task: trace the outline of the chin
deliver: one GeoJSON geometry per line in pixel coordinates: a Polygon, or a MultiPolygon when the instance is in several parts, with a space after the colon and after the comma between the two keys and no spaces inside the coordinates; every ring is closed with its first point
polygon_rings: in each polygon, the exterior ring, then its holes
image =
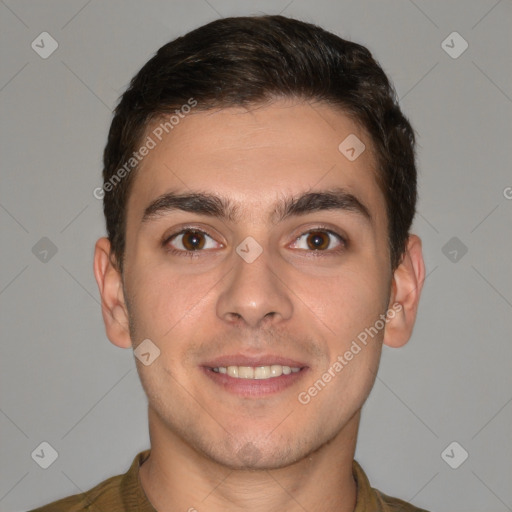
{"type": "Polygon", "coordinates": [[[298,454],[294,454],[289,450],[281,448],[277,453],[274,449],[270,454],[260,450],[252,443],[246,443],[238,452],[234,452],[228,455],[226,453],[222,454],[207,454],[208,457],[216,463],[233,470],[262,471],[278,469],[292,465],[303,457],[298,454]]]}
{"type": "Polygon", "coordinates": [[[295,438],[291,435],[280,436],[270,440],[267,436],[259,434],[252,435],[234,436],[224,440],[210,444],[206,450],[201,450],[204,455],[214,462],[233,470],[256,470],[261,471],[278,469],[290,466],[302,460],[321,447],[328,439],[322,440],[319,436],[308,438],[295,438]]]}

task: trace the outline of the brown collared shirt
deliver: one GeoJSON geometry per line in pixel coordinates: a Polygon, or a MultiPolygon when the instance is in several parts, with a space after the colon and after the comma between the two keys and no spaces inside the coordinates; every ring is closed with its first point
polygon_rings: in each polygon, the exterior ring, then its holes
{"type": "MultiPolygon", "coordinates": [[[[146,497],[139,478],[139,467],[149,456],[151,450],[146,450],[137,454],[127,472],[107,479],[85,493],[70,496],[28,512],[157,512],[146,497]]],[[[388,496],[370,486],[369,480],[359,464],[353,459],[353,473],[357,488],[356,506],[353,512],[429,512],[409,504],[402,500],[388,496]]]]}

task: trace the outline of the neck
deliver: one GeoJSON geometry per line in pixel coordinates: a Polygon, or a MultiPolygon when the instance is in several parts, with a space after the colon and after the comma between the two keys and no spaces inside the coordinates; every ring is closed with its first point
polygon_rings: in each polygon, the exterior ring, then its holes
{"type": "Polygon", "coordinates": [[[360,416],[359,410],[336,436],[318,449],[291,465],[278,469],[264,470],[234,470],[220,464],[198,452],[163,425],[156,415],[149,409],[151,453],[140,469],[140,478],[144,492],[155,509],[161,512],[181,510],[190,512],[207,510],[211,512],[239,511],[258,512],[276,512],[284,510],[291,512],[321,512],[353,512],[356,502],[356,484],[353,477],[352,468],[360,416]]]}

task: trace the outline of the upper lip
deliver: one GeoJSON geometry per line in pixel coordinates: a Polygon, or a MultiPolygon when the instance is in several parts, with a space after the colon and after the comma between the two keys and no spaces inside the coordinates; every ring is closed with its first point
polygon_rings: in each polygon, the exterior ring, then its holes
{"type": "Polygon", "coordinates": [[[246,366],[257,367],[275,365],[273,364],[279,365],[300,368],[307,366],[303,362],[282,356],[269,354],[264,354],[256,356],[249,356],[241,354],[228,355],[220,356],[203,364],[203,366],[211,368],[234,366],[246,366]]]}

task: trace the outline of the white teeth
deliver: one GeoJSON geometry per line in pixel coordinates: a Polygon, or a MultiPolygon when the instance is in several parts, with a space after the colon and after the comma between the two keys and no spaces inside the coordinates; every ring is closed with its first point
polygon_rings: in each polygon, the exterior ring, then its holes
{"type": "Polygon", "coordinates": [[[261,367],[256,367],[254,370],[254,379],[265,379],[270,377],[270,367],[268,366],[265,366],[261,367]]]}
{"type": "Polygon", "coordinates": [[[280,365],[274,365],[270,366],[270,375],[273,377],[277,377],[282,375],[282,366],[280,365]]]}
{"type": "Polygon", "coordinates": [[[239,366],[217,367],[212,369],[217,373],[226,374],[231,377],[245,379],[249,379],[262,380],[281,376],[282,375],[288,375],[291,373],[296,373],[300,371],[300,367],[294,367],[279,365],[273,365],[269,366],[260,366],[256,367],[244,366],[239,366]]]}
{"type": "Polygon", "coordinates": [[[238,369],[238,377],[240,378],[253,379],[254,377],[254,369],[253,367],[239,366],[238,369]]]}

